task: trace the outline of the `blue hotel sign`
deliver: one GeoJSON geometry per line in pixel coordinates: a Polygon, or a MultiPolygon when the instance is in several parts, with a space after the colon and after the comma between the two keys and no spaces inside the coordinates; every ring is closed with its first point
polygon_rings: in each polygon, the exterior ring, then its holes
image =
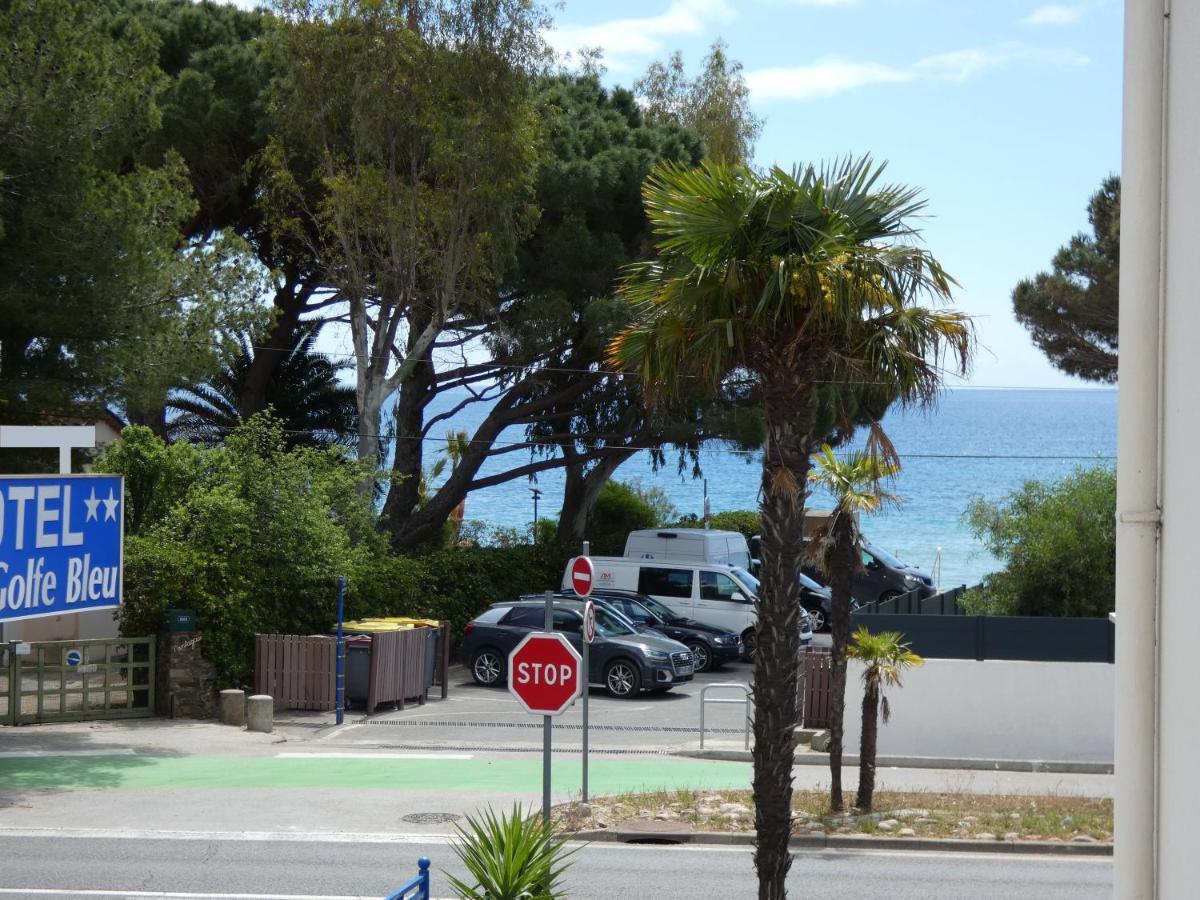
{"type": "Polygon", "coordinates": [[[0,622],[119,606],[122,592],[123,484],[121,475],[56,475],[52,476],[0,476],[0,622]]]}

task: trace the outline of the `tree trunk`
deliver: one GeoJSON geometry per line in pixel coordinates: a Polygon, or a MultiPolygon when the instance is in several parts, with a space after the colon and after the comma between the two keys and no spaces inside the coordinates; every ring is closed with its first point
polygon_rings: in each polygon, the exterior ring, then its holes
{"type": "Polygon", "coordinates": [[[797,692],[799,657],[800,597],[799,579],[803,541],[804,504],[808,477],[811,418],[807,389],[793,369],[773,360],[774,365],[763,366],[767,443],[764,451],[762,483],[762,583],[757,605],[756,650],[754,675],[755,733],[753,788],[757,834],[755,860],[759,882],[759,900],[786,900],[786,879],[791,863],[789,847],[792,819],[792,769],[794,761],[793,729],[797,723],[797,692]]]}
{"type": "Polygon", "coordinates": [[[868,680],[865,686],[862,708],[862,723],[859,779],[856,806],[863,811],[870,811],[873,803],[878,725],[878,717],[880,698],[878,680],[868,680]]]}
{"type": "Polygon", "coordinates": [[[557,535],[559,542],[565,546],[576,546],[586,538],[586,522],[591,510],[595,505],[600,491],[623,462],[629,459],[636,451],[624,449],[614,451],[604,457],[584,474],[583,469],[590,457],[581,457],[566,467],[566,479],[563,504],[560,513],[557,535]]]}
{"type": "Polygon", "coordinates": [[[829,751],[831,780],[830,803],[832,810],[842,810],[844,803],[842,784],[845,697],[847,676],[846,650],[849,642],[851,593],[853,574],[859,562],[854,522],[848,513],[837,517],[832,534],[834,545],[830,560],[831,615],[830,626],[832,642],[831,665],[831,699],[829,719],[829,751]]]}
{"type": "Polygon", "coordinates": [[[268,388],[278,369],[294,345],[302,311],[312,292],[311,288],[302,285],[290,275],[285,282],[274,294],[273,305],[277,314],[272,326],[254,349],[251,362],[247,370],[239,406],[242,418],[248,418],[260,412],[266,407],[268,388]]]}
{"type": "MultiPolygon", "coordinates": [[[[411,376],[402,383],[394,409],[395,438],[392,476],[383,510],[382,520],[386,529],[393,534],[399,533],[417,508],[420,497],[420,484],[423,473],[424,447],[423,439],[425,410],[432,397],[434,373],[432,363],[428,359],[413,370],[411,376]]],[[[433,450],[443,449],[435,439],[430,445],[433,450]]]]}

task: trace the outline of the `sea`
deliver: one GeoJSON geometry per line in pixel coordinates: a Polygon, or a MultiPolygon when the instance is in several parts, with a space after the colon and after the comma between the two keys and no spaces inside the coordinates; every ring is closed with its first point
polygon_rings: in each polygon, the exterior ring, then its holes
{"type": "MultiPolygon", "coordinates": [[[[902,501],[893,508],[863,518],[861,525],[870,542],[935,575],[940,586],[973,585],[1001,566],[964,523],[964,512],[975,497],[999,502],[1030,480],[1058,479],[1081,467],[1115,466],[1117,389],[999,389],[962,387],[946,390],[931,409],[893,409],[881,423],[900,454],[903,467],[891,489],[902,501]]],[[[694,478],[690,467],[680,474],[671,454],[665,467],[656,470],[647,451],[627,461],[614,476],[619,480],[661,489],[680,514],[702,515],[706,492],[712,512],[757,508],[762,455],[713,446],[700,452],[701,475],[694,478]]],[[[493,528],[528,529],[533,519],[533,487],[539,491],[538,516],[553,519],[562,505],[563,473],[554,469],[470,493],[464,516],[493,528]]],[[[447,430],[463,429],[473,432],[488,410],[473,403],[431,433],[425,457],[432,461],[447,430]]],[[[488,460],[480,474],[481,478],[529,461],[528,453],[520,451],[488,460]]],[[[431,415],[454,407],[464,398],[446,394],[430,410],[431,415]]],[[[499,443],[521,441],[523,432],[513,429],[500,436],[499,443]]],[[[828,507],[829,499],[818,493],[809,501],[812,508],[828,507]]]]}

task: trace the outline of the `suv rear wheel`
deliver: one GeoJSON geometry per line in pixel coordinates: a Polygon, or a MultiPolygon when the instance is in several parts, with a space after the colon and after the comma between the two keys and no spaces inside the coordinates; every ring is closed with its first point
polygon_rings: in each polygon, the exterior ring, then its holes
{"type": "Polygon", "coordinates": [[[472,660],[471,667],[472,677],[477,684],[484,686],[494,686],[502,680],[504,671],[505,659],[499,652],[492,648],[484,648],[476,652],[472,660]]]}
{"type": "Polygon", "coordinates": [[[641,677],[637,667],[631,661],[619,659],[609,663],[605,670],[605,687],[611,696],[622,699],[636,696],[640,692],[641,682],[641,677]]]}

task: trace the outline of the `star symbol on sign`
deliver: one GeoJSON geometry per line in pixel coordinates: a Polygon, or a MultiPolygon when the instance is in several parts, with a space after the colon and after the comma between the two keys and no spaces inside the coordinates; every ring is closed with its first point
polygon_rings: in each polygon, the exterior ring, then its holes
{"type": "Polygon", "coordinates": [[[93,487],[89,498],[85,499],[84,503],[87,509],[86,521],[98,521],[98,512],[97,508],[102,501],[96,497],[95,487],[93,487]]]}
{"type": "Polygon", "coordinates": [[[115,521],[117,508],[120,502],[114,495],[113,491],[110,487],[108,498],[101,501],[105,506],[105,521],[115,521]]]}

